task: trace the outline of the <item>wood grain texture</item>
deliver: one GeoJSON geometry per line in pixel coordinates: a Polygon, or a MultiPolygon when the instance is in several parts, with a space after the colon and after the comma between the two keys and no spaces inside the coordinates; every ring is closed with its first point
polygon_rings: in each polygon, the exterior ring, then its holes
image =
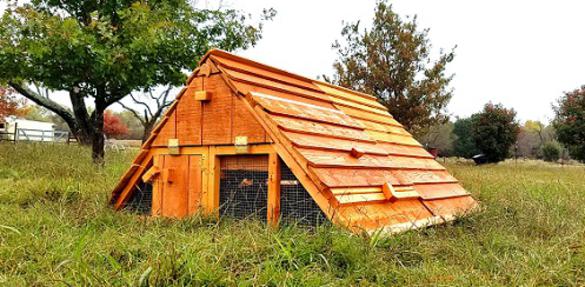
{"type": "Polygon", "coordinates": [[[352,140],[334,138],[326,136],[308,134],[299,132],[283,131],[282,132],[295,146],[313,148],[329,149],[334,150],[350,152],[354,148],[362,150],[364,153],[382,155],[388,155],[385,149],[381,148],[377,144],[369,142],[363,142],[352,140]]]}
{"type": "Polygon", "coordinates": [[[468,212],[472,211],[478,205],[476,201],[470,196],[461,196],[463,197],[448,198],[444,199],[426,200],[423,201],[424,205],[432,211],[435,215],[444,217],[453,216],[459,216],[464,215],[468,212]]]}
{"type": "Polygon", "coordinates": [[[160,147],[167,146],[168,142],[168,139],[175,138],[177,138],[176,129],[176,111],[173,111],[168,114],[168,118],[162,126],[158,134],[154,140],[152,144],[152,146],[156,146],[160,147]]]}
{"type": "Polygon", "coordinates": [[[365,132],[361,129],[357,128],[346,127],[324,123],[317,122],[280,115],[271,115],[271,119],[275,121],[278,126],[283,129],[300,133],[319,135],[356,141],[367,141],[374,144],[376,142],[365,132]]]}
{"type": "Polygon", "coordinates": [[[219,75],[215,75],[205,79],[204,88],[212,93],[213,100],[202,103],[202,144],[207,145],[229,144],[234,142],[231,137],[232,133],[233,107],[233,98],[231,90],[219,75]]]}

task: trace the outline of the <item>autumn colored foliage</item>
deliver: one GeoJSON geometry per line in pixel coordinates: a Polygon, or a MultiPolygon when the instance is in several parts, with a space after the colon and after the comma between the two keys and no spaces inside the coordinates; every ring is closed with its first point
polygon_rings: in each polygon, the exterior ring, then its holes
{"type": "Polygon", "coordinates": [[[104,132],[108,138],[120,136],[128,134],[128,127],[123,123],[122,119],[111,111],[107,110],[104,114],[104,132]]]}
{"type": "Polygon", "coordinates": [[[580,88],[570,92],[566,92],[564,96],[560,98],[554,107],[555,117],[553,124],[556,130],[558,141],[564,145],[568,150],[572,158],[580,161],[585,162],[585,85],[580,87],[580,88]]]}
{"type": "Polygon", "coordinates": [[[12,115],[18,116],[23,115],[26,111],[23,106],[24,106],[24,101],[17,99],[13,94],[12,89],[0,87],[0,121],[6,117],[12,115]]]}

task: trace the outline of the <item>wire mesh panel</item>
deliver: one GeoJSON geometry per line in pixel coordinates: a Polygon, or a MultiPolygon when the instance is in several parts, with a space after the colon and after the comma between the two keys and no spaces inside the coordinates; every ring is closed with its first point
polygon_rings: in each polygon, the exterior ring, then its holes
{"type": "Polygon", "coordinates": [[[220,212],[221,216],[228,216],[240,219],[247,218],[254,218],[265,222],[267,217],[268,169],[268,156],[264,155],[239,155],[237,156],[226,156],[220,158],[220,212]]]}
{"type": "Polygon", "coordinates": [[[126,209],[132,212],[147,215],[151,215],[152,201],[152,191],[153,189],[151,184],[147,183],[141,183],[136,189],[126,205],[126,209]]]}
{"type": "Polygon", "coordinates": [[[291,223],[296,222],[305,225],[315,226],[324,223],[328,221],[325,215],[307,191],[288,167],[281,159],[280,161],[281,170],[280,195],[280,208],[281,220],[285,223],[291,223]]]}

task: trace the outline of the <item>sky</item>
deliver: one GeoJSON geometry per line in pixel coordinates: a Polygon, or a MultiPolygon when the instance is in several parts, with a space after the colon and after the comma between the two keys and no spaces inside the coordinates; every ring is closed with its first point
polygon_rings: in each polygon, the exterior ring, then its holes
{"type": "MultiPolygon", "coordinates": [[[[451,86],[454,90],[454,94],[447,111],[453,116],[465,117],[480,110],[486,102],[500,103],[515,109],[521,122],[530,119],[548,121],[553,117],[552,105],[563,93],[577,88],[585,83],[585,37],[583,37],[585,1],[525,1],[403,0],[389,1],[397,13],[403,17],[417,15],[420,28],[430,28],[429,37],[436,54],[441,48],[448,50],[457,45],[455,59],[448,67],[448,72],[455,74],[451,86]]],[[[274,7],[278,13],[274,20],[265,24],[263,38],[256,46],[237,54],[311,78],[324,74],[333,74],[332,64],[336,58],[336,53],[330,46],[340,35],[343,21],[350,22],[360,21],[367,26],[371,24],[375,5],[374,0],[336,0],[306,1],[264,0],[246,1],[224,0],[221,5],[257,14],[265,7],[274,7]]]]}
{"type": "MultiPolygon", "coordinates": [[[[454,117],[465,117],[480,110],[486,102],[501,103],[516,110],[520,121],[531,120],[550,121],[554,115],[551,106],[563,93],[577,88],[585,83],[585,37],[583,37],[585,1],[531,1],[523,0],[505,1],[501,0],[483,1],[448,0],[389,0],[395,11],[403,17],[417,15],[420,28],[430,28],[429,36],[435,54],[442,48],[446,50],[456,46],[456,56],[447,71],[455,75],[451,85],[454,90],[454,95],[446,110],[454,117]]],[[[199,0],[196,5],[239,9],[257,17],[264,8],[274,7],[278,13],[272,21],[265,23],[263,37],[256,46],[236,53],[285,70],[312,78],[333,73],[332,65],[336,58],[336,52],[330,47],[334,41],[341,38],[340,33],[344,22],[361,21],[365,28],[371,24],[376,0],[294,0],[199,0]]],[[[67,97],[58,96],[58,101],[65,103],[67,97]]],[[[3,7],[4,3],[0,1],[0,12],[3,7]]]]}

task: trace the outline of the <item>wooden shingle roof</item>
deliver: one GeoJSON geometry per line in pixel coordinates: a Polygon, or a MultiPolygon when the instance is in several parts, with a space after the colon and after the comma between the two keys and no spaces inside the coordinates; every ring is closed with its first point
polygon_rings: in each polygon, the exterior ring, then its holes
{"type": "Polygon", "coordinates": [[[275,142],[295,160],[329,204],[317,201],[324,210],[348,226],[368,230],[384,227],[391,229],[411,228],[413,223],[424,225],[450,218],[459,213],[465,212],[476,206],[476,202],[462,186],[388,112],[373,96],[303,77],[218,50],[212,50],[202,59],[202,63],[209,61],[220,71],[228,84],[237,94],[246,98],[256,114],[275,142]],[[409,193],[415,197],[402,198],[390,197],[384,187],[388,183],[397,195],[409,193]]]}

